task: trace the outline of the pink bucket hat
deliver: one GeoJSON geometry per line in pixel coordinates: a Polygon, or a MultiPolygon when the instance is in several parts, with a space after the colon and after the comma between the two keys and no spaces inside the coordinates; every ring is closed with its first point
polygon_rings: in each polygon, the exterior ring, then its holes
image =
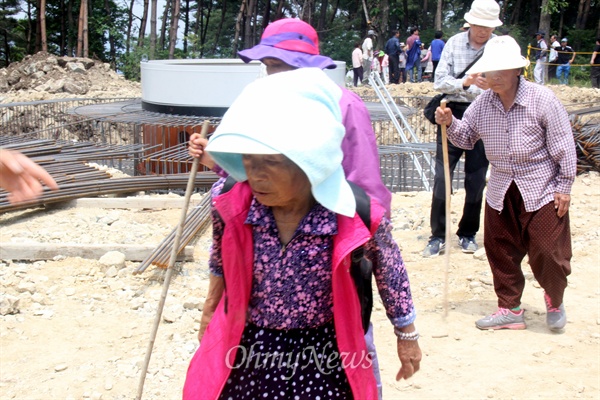
{"type": "Polygon", "coordinates": [[[262,35],[260,43],[249,49],[243,50],[238,52],[239,57],[246,63],[255,60],[261,60],[265,58],[276,58],[291,66],[298,68],[313,67],[324,69],[333,69],[337,66],[331,58],[319,55],[319,41],[317,33],[312,26],[305,22],[298,19],[286,18],[274,22],[268,25],[262,35]]]}

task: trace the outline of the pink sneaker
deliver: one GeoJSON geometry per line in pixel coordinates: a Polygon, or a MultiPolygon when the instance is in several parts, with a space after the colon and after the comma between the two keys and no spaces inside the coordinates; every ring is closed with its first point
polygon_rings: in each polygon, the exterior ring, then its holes
{"type": "Polygon", "coordinates": [[[524,310],[520,310],[517,314],[508,309],[504,308],[499,308],[497,312],[476,321],[476,327],[483,330],[491,329],[495,330],[502,329],[506,329],[519,330],[526,329],[526,325],[524,319],[524,310]]]}

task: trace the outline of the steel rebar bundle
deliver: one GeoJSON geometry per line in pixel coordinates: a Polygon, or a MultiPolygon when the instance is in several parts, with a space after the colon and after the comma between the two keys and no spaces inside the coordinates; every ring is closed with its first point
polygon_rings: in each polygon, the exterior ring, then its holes
{"type": "MultiPolygon", "coordinates": [[[[210,221],[210,193],[206,193],[202,199],[201,203],[192,209],[186,217],[184,228],[177,253],[179,254],[185,247],[195,236],[199,231],[205,229],[210,221]]],[[[147,258],[143,260],[133,274],[138,274],[142,273],[151,265],[155,265],[163,269],[168,267],[169,258],[173,248],[176,229],[174,229],[153,251],[147,258]]]]}
{"type": "MultiPolygon", "coordinates": [[[[73,200],[77,198],[88,197],[95,197],[110,194],[120,194],[151,190],[157,190],[180,189],[185,188],[187,184],[188,174],[178,174],[174,175],[158,175],[154,176],[150,175],[137,177],[127,177],[115,179],[105,179],[68,183],[60,185],[58,191],[52,191],[46,188],[39,198],[30,202],[14,204],[10,204],[6,198],[6,192],[0,193],[0,213],[49,204],[73,200]]],[[[197,175],[195,182],[195,187],[201,189],[208,190],[219,177],[213,172],[202,172],[197,175]]]]}
{"type": "Polygon", "coordinates": [[[577,153],[577,173],[580,174],[591,170],[600,172],[600,124],[589,124],[581,125],[576,122],[573,125],[573,131],[577,153]]]}

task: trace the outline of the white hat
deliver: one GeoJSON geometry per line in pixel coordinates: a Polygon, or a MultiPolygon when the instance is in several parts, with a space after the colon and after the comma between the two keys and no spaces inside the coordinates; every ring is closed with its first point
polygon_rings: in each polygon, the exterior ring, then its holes
{"type": "Polygon", "coordinates": [[[342,166],[343,155],[341,145],[345,132],[341,119],[340,99],[342,94],[341,88],[319,68],[301,68],[296,70],[269,75],[248,85],[231,105],[211,138],[206,148],[217,164],[230,174],[236,181],[246,181],[247,177],[242,161],[242,154],[282,154],[296,164],[308,177],[314,199],[326,208],[340,214],[351,217],[355,215],[356,205],[352,190],[346,180],[342,166]]]}
{"type": "Polygon", "coordinates": [[[470,28],[470,24],[467,22],[465,22],[460,29],[464,31],[468,30],[470,28]]]}
{"type": "Polygon", "coordinates": [[[493,71],[497,71],[515,69],[526,67],[529,65],[529,60],[522,56],[520,47],[516,41],[511,37],[507,35],[493,37],[488,41],[484,48],[484,52],[481,58],[468,70],[466,74],[472,74],[493,71]]]}
{"type": "Polygon", "coordinates": [[[465,14],[464,19],[471,25],[476,25],[493,28],[497,27],[502,25],[502,21],[499,20],[500,9],[498,3],[493,0],[473,0],[470,11],[465,14]]]}

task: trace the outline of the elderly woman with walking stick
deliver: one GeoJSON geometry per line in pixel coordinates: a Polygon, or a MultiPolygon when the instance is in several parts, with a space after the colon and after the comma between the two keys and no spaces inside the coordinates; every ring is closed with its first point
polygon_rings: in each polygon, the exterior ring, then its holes
{"type": "Polygon", "coordinates": [[[571,126],[565,108],[549,89],[529,82],[520,75],[529,62],[521,54],[521,48],[511,36],[490,38],[481,59],[466,73],[485,78],[490,88],[469,105],[461,121],[451,115],[450,110],[439,107],[436,111],[436,122],[447,126],[448,139],[457,147],[471,149],[480,138],[483,142],[492,167],[486,197],[484,225],[484,244],[493,277],[494,287],[498,300],[498,311],[475,322],[478,329],[526,329],[524,311],[521,307],[521,298],[525,285],[521,264],[525,255],[529,255],[529,264],[534,276],[544,291],[543,295],[546,308],[546,324],[551,331],[560,331],[565,327],[567,320],[564,304],[564,295],[567,284],[567,277],[571,272],[570,260],[572,256],[569,217],[570,193],[576,174],[576,150],[571,126]]]}

